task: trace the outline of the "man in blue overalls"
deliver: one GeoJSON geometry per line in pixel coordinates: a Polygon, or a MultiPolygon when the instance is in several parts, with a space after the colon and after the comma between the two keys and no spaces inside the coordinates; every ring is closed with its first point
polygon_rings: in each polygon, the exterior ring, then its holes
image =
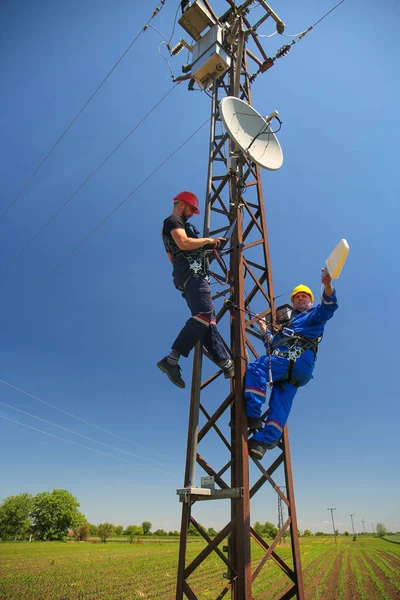
{"type": "Polygon", "coordinates": [[[332,286],[330,274],[323,269],[321,279],[324,288],[319,306],[312,308],[314,297],[312,291],[307,286],[301,285],[295,287],[291,295],[293,309],[289,320],[276,335],[272,335],[261,321],[267,353],[248,365],[245,380],[245,397],[249,429],[259,429],[248,441],[249,455],[260,460],[267,450],[276,446],[280,440],[298,388],[307,384],[312,377],[319,342],[322,337],[326,322],[331,318],[338,307],[336,293],[332,286]],[[269,410],[264,427],[261,419],[262,407],[266,399],[266,387],[272,381],[272,388],[269,403],[269,410]]]}
{"type": "Polygon", "coordinates": [[[170,353],[156,364],[177,387],[185,388],[185,383],[181,376],[181,368],[178,361],[181,355],[186,357],[198,341],[202,342],[212,358],[221,368],[226,378],[234,377],[234,363],[225,347],[223,340],[217,328],[209,281],[208,266],[205,250],[217,248],[225,238],[199,238],[197,230],[187,220],[195,214],[200,214],[197,197],[191,192],[185,191],[180,193],[173,199],[174,205],[173,213],[163,223],[162,236],[167,255],[173,266],[173,281],[176,288],[182,292],[191,312],[191,316],[174,342],[170,353]]]}

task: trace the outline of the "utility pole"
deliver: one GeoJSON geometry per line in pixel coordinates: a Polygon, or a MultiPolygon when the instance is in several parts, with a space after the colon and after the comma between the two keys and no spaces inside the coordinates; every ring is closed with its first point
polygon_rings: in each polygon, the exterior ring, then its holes
{"type": "Polygon", "coordinates": [[[355,533],[353,520],[353,516],[355,516],[355,514],[354,513],[350,513],[349,515],[351,518],[352,528],[353,532],[353,536],[355,536],[355,533]]]}
{"type": "Polygon", "coordinates": [[[225,96],[235,96],[252,106],[251,82],[275,64],[267,55],[256,33],[258,27],[267,19],[275,21],[277,32],[284,32],[284,23],[264,0],[260,0],[258,8],[264,14],[254,24],[250,23],[252,0],[246,0],[238,6],[233,0],[227,0],[228,10],[218,18],[207,0],[181,3],[183,13],[178,22],[195,42],[190,46],[184,39],[170,52],[175,55],[185,46],[191,53],[192,62],[181,69],[186,74],[177,80],[189,79],[189,90],[196,84],[202,89],[211,91],[211,109],[204,231],[204,237],[221,235],[233,223],[237,222],[231,239],[230,267],[222,268],[225,281],[223,288],[212,297],[214,301],[227,298],[234,307],[231,311],[225,302],[217,312],[216,320],[235,361],[235,378],[229,382],[221,381],[221,373],[208,359],[207,352],[198,344],[195,349],[190,403],[184,487],[177,490],[182,506],[182,512],[176,600],[201,598],[198,579],[192,574],[214,552],[221,561],[221,572],[226,580],[222,585],[220,577],[207,582],[207,589],[218,600],[230,593],[232,600],[251,600],[252,585],[269,559],[279,566],[288,579],[279,598],[304,600],[304,594],[288,432],[287,426],[274,453],[268,452],[262,464],[253,459],[256,468],[261,474],[251,484],[247,443],[247,421],[243,399],[243,385],[248,353],[257,358],[258,354],[251,342],[251,336],[261,337],[253,327],[258,319],[249,313],[251,303],[259,304],[258,313],[276,323],[273,283],[260,168],[245,152],[238,151],[235,143],[221,129],[219,103],[225,96]],[[289,516],[270,545],[250,525],[250,501],[268,481],[287,507],[289,516]],[[195,507],[207,500],[225,500],[230,506],[229,518],[213,540],[194,517],[195,507]],[[187,561],[187,540],[189,527],[195,527],[206,543],[197,556],[187,561]],[[223,464],[212,466],[205,442],[212,434],[228,456],[223,464]],[[275,551],[286,530],[291,534],[291,561],[287,562],[275,551]],[[262,549],[262,556],[252,571],[250,545],[251,538],[262,549]],[[273,479],[274,472],[280,467],[284,469],[286,494],[282,492],[273,479]],[[196,465],[201,467],[207,476],[201,478],[201,487],[196,484],[196,465]],[[207,377],[203,376],[203,360],[208,369],[207,377]],[[222,385],[230,388],[221,393],[222,385]],[[210,375],[210,364],[214,372],[210,375]]]}
{"type": "Polygon", "coordinates": [[[361,521],[363,525],[364,535],[366,533],[365,528],[365,521],[363,518],[361,521]]]}
{"type": "Polygon", "coordinates": [[[375,525],[373,521],[372,524],[372,533],[375,534],[375,525]]]}
{"type": "MultiPolygon", "coordinates": [[[[284,523],[283,518],[283,508],[282,499],[280,495],[278,493],[278,528],[279,530],[282,529],[284,523]]],[[[279,489],[285,489],[285,486],[279,486],[279,489]]]]}
{"type": "Polygon", "coordinates": [[[334,535],[335,539],[335,543],[337,546],[336,532],[334,520],[333,513],[334,510],[336,510],[336,508],[328,508],[327,510],[331,511],[332,522],[334,535]]]}

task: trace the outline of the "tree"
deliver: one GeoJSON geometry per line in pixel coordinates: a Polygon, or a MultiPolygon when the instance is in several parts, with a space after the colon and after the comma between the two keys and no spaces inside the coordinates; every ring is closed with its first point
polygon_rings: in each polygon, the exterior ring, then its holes
{"type": "Polygon", "coordinates": [[[106,543],[107,539],[113,534],[114,527],[112,524],[105,522],[107,523],[103,523],[98,526],[98,535],[103,543],[106,543]]]}
{"type": "Polygon", "coordinates": [[[98,533],[97,526],[93,524],[89,524],[89,535],[94,537],[98,535],[98,533]]]}
{"type": "Polygon", "coordinates": [[[324,536],[327,534],[323,533],[325,532],[319,531],[315,533],[315,536],[324,536]]]}
{"type": "Polygon", "coordinates": [[[190,523],[188,530],[188,536],[200,536],[200,534],[198,530],[194,527],[193,523],[190,523]]]}
{"type": "Polygon", "coordinates": [[[142,523],[143,535],[149,535],[150,533],[151,527],[152,529],[152,525],[149,521],[145,521],[143,522],[142,523]]]}
{"type": "Polygon", "coordinates": [[[346,530],[344,533],[345,536],[349,536],[349,532],[346,530]]]}
{"type": "Polygon", "coordinates": [[[73,529],[87,520],[78,509],[80,505],[76,498],[66,490],[55,489],[51,492],[42,492],[36,495],[33,500],[31,516],[34,535],[39,539],[44,540],[60,540],[65,537],[69,528],[73,529]]]}
{"type": "Polygon", "coordinates": [[[264,525],[263,529],[263,533],[268,537],[272,539],[276,537],[278,533],[278,529],[274,524],[270,522],[266,522],[264,525]]]}
{"type": "Polygon", "coordinates": [[[254,523],[253,529],[260,535],[262,535],[264,531],[264,526],[258,521],[254,523]]]}
{"type": "Polygon", "coordinates": [[[376,532],[378,537],[383,538],[387,533],[387,531],[385,526],[383,523],[379,522],[376,527],[376,532]]]}
{"type": "Polygon", "coordinates": [[[168,535],[166,531],[162,529],[157,529],[154,533],[153,535],[156,536],[166,536],[168,535]]]}
{"type": "Polygon", "coordinates": [[[210,527],[211,528],[208,528],[207,532],[210,537],[215,537],[217,534],[216,530],[214,528],[210,527]]]}
{"type": "Polygon", "coordinates": [[[143,535],[143,529],[141,526],[131,525],[126,528],[124,535],[126,535],[129,537],[130,543],[133,543],[134,539],[140,537],[138,536],[143,535]]]}
{"type": "Polygon", "coordinates": [[[32,507],[33,497],[27,493],[23,493],[15,496],[10,496],[5,499],[0,506],[0,539],[4,540],[19,539],[26,539],[29,535],[31,531],[31,525],[30,514],[32,507]]]}
{"type": "Polygon", "coordinates": [[[312,536],[312,534],[311,530],[306,529],[306,531],[305,529],[303,535],[304,537],[308,537],[312,536]]]}
{"type": "Polygon", "coordinates": [[[81,541],[87,541],[89,534],[89,524],[90,523],[84,522],[75,527],[74,532],[74,533],[76,540],[81,541]]]}
{"type": "Polygon", "coordinates": [[[122,536],[124,533],[124,529],[122,525],[119,525],[115,527],[114,534],[116,536],[122,536]]]}

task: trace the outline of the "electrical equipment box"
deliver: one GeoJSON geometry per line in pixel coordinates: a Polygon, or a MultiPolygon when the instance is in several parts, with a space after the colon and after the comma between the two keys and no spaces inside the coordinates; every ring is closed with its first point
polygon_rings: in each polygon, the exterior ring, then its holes
{"type": "Polygon", "coordinates": [[[213,476],[204,476],[206,477],[201,477],[201,488],[210,489],[214,490],[215,488],[215,477],[213,476]]]}
{"type": "Polygon", "coordinates": [[[205,89],[211,84],[214,77],[218,77],[225,73],[231,66],[231,57],[229,53],[223,46],[223,29],[220,25],[215,25],[193,46],[191,75],[201,88],[205,89]]]}
{"type": "Polygon", "coordinates": [[[196,1],[188,4],[178,22],[181,26],[195,41],[199,41],[202,32],[208,27],[212,27],[215,23],[215,22],[207,8],[198,0],[194,0],[196,1]]]}

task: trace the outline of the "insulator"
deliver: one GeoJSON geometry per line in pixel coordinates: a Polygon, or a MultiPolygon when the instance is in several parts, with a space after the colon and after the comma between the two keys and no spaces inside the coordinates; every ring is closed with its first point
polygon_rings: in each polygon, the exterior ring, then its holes
{"type": "Polygon", "coordinates": [[[183,41],[180,41],[171,49],[170,54],[171,56],[175,56],[181,52],[184,47],[183,41]]]}
{"type": "Polygon", "coordinates": [[[287,55],[289,52],[291,48],[291,46],[289,45],[284,45],[278,50],[276,54],[276,58],[281,58],[287,55]]]}

